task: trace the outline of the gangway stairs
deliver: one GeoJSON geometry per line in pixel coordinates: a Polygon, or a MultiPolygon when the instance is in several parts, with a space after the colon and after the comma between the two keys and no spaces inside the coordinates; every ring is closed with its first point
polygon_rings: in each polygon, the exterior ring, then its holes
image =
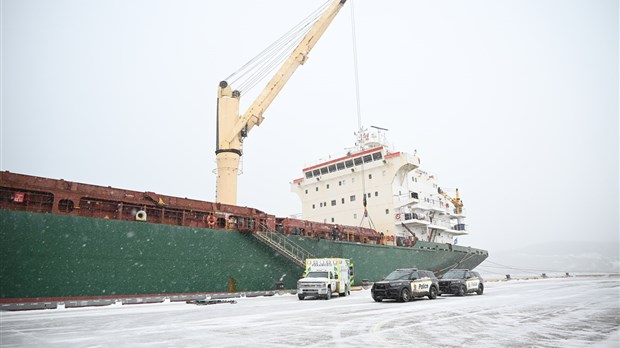
{"type": "Polygon", "coordinates": [[[290,240],[280,233],[265,231],[255,231],[253,234],[257,239],[287,258],[305,270],[305,260],[308,258],[315,258],[312,254],[290,240]]]}

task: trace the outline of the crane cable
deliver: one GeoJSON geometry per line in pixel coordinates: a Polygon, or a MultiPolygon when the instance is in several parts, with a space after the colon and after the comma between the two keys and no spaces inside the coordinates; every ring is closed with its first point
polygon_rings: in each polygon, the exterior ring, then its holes
{"type": "Polygon", "coordinates": [[[362,125],[362,120],[360,99],[359,82],[358,65],[357,54],[356,33],[355,24],[354,5],[354,1],[352,1],[350,6],[351,10],[352,36],[353,57],[354,65],[355,89],[356,91],[356,100],[358,123],[358,129],[361,129],[362,125]]]}
{"type": "MultiPolygon", "coordinates": [[[[356,94],[356,104],[358,127],[359,143],[362,144],[363,140],[363,134],[361,133],[362,127],[362,119],[360,98],[358,65],[357,54],[356,33],[355,20],[354,1],[350,1],[351,16],[353,61],[355,90],[356,94]]],[[[369,222],[369,226],[373,229],[376,229],[367,209],[367,196],[365,183],[364,166],[364,162],[363,159],[361,164],[362,180],[363,204],[364,213],[360,223],[360,227],[367,216],[369,222]]]]}
{"type": "Polygon", "coordinates": [[[322,5],[301,21],[273,43],[225,79],[231,85],[240,82],[236,89],[243,93],[249,91],[284,62],[301,40],[309,31],[314,23],[318,20],[329,4],[329,0],[322,5]]]}

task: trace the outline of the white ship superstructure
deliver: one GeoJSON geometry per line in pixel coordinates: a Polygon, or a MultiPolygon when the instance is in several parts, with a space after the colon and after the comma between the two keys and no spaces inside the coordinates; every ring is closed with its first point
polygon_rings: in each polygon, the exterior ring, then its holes
{"type": "Polygon", "coordinates": [[[292,191],[297,193],[302,202],[302,219],[326,223],[370,227],[384,234],[386,244],[401,245],[409,245],[416,240],[454,244],[458,236],[465,234],[464,214],[458,192],[454,198],[441,190],[436,177],[420,169],[420,160],[417,153],[412,154],[390,151],[385,138],[384,130],[377,128],[370,130],[362,129],[356,133],[357,138],[356,147],[344,156],[331,160],[322,162],[303,169],[303,177],[294,181],[291,185],[292,191]]]}

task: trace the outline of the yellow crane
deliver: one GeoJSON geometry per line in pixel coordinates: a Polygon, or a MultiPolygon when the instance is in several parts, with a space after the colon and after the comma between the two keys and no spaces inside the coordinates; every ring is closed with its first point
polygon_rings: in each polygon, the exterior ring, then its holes
{"type": "Polygon", "coordinates": [[[463,203],[461,199],[459,197],[459,192],[457,187],[456,191],[455,198],[453,198],[450,196],[440,188],[438,188],[438,193],[445,197],[447,199],[453,204],[455,208],[454,212],[457,214],[462,214],[463,203]]]}
{"type": "Polygon", "coordinates": [[[237,195],[237,180],[240,158],[242,154],[241,147],[243,140],[254,126],[260,125],[264,119],[263,114],[281,90],[298,67],[307,60],[308,54],[333,20],[336,15],[347,0],[333,0],[309,30],[262,91],[243,115],[239,113],[240,92],[231,88],[227,81],[221,81],[218,88],[216,153],[217,165],[216,202],[236,205],[237,195]]]}

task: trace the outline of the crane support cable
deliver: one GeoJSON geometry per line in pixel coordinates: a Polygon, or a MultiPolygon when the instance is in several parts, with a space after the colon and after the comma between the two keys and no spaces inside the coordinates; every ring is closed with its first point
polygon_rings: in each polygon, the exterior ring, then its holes
{"type": "Polygon", "coordinates": [[[265,51],[258,56],[254,58],[242,68],[227,78],[227,81],[234,76],[237,77],[229,81],[232,84],[236,84],[236,82],[241,80],[238,90],[246,91],[248,87],[257,84],[254,82],[257,77],[264,76],[268,74],[276,68],[281,56],[286,56],[287,50],[290,52],[295,45],[301,38],[301,37],[305,32],[300,30],[291,37],[287,37],[271,45],[270,48],[265,51]]]}
{"type": "Polygon", "coordinates": [[[250,71],[248,72],[251,74],[247,81],[242,83],[238,90],[244,92],[249,90],[252,88],[266,76],[271,75],[276,68],[282,64],[298,44],[303,37],[309,30],[311,27],[309,24],[295,33],[294,36],[288,39],[288,41],[283,41],[272,50],[271,55],[263,57],[261,65],[254,68],[254,72],[250,71]]]}
{"type": "Polygon", "coordinates": [[[247,75],[250,74],[249,78],[242,82],[238,89],[243,91],[248,90],[256,84],[257,80],[259,81],[271,72],[278,66],[279,66],[289,53],[290,53],[305,34],[307,30],[300,30],[291,37],[286,40],[288,41],[282,41],[269,50],[270,55],[266,55],[257,60],[248,71],[241,75],[236,79],[231,82],[234,83],[238,80],[247,75]]]}
{"type": "MultiPolygon", "coordinates": [[[[279,66],[280,66],[292,51],[300,40],[302,35],[300,37],[287,43],[286,47],[282,49],[276,54],[267,61],[263,62],[261,66],[257,68],[256,72],[248,77],[248,79],[242,82],[237,89],[243,92],[250,90],[259,82],[269,75],[279,66]]],[[[305,33],[300,33],[305,35],[305,33]]]]}
{"type": "Polygon", "coordinates": [[[307,32],[311,29],[313,24],[318,20],[323,12],[329,5],[331,1],[327,1],[264,50],[226,78],[230,85],[240,82],[236,89],[243,93],[251,89],[279,66],[295,48],[307,32]]]}
{"type": "Polygon", "coordinates": [[[299,35],[300,32],[307,32],[309,24],[315,22],[319,16],[321,11],[326,7],[328,3],[324,3],[320,8],[316,10],[292,28],[286,33],[252,59],[245,64],[226,78],[227,82],[234,76],[241,73],[243,71],[248,70],[256,62],[270,56],[271,52],[278,50],[278,48],[292,40],[299,35]]]}

